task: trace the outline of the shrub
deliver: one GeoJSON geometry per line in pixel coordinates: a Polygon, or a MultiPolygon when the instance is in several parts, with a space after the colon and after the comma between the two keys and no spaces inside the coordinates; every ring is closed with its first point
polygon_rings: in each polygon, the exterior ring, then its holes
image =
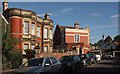
{"type": "Polygon", "coordinates": [[[25,50],[26,54],[35,54],[35,50],[29,49],[27,49],[25,50]]]}

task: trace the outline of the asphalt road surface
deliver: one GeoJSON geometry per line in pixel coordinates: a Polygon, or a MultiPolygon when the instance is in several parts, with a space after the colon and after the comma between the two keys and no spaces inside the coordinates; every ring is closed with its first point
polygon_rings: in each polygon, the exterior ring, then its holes
{"type": "MultiPolygon", "coordinates": [[[[93,72],[97,73],[96,72],[100,73],[101,71],[101,73],[104,72],[108,73],[106,72],[114,74],[112,73],[116,72],[114,73],[119,73],[120,74],[120,59],[116,58],[108,58],[106,59],[105,59],[98,63],[90,65],[86,67],[82,67],[84,68],[78,70],[75,72],[71,72],[68,74],[79,74],[83,72],[84,73],[89,73],[90,74],[90,71],[92,73],[93,72]]],[[[65,72],[65,74],[66,74],[66,73],[65,72]]]]}

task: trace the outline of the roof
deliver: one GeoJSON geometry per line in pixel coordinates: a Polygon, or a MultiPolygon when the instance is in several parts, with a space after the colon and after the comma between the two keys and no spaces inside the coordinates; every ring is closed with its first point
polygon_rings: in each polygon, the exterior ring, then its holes
{"type": "Polygon", "coordinates": [[[117,42],[113,42],[114,44],[119,45],[119,43],[117,42]]]}
{"type": "MultiPolygon", "coordinates": [[[[65,26],[60,26],[59,25],[60,29],[70,28],[71,29],[75,29],[75,27],[65,26]]],[[[84,28],[80,28],[78,29],[82,29],[84,28]]]]}
{"type": "Polygon", "coordinates": [[[76,27],[64,26],[60,26],[60,29],[70,28],[73,29],[76,27]]]}

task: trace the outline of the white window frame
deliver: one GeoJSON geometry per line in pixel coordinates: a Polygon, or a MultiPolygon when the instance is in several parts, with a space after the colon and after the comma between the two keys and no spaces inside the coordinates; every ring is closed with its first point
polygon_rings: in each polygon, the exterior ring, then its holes
{"type": "Polygon", "coordinates": [[[50,46],[49,52],[52,53],[52,46],[50,46]]]}
{"type": "Polygon", "coordinates": [[[52,39],[52,29],[50,29],[50,39],[52,39]]]}
{"type": "Polygon", "coordinates": [[[75,34],[74,37],[74,42],[76,43],[80,42],[80,35],[79,34],[75,34]],[[78,42],[76,38],[78,38],[75,36],[79,36],[78,39],[79,37],[78,41],[79,40],[78,42]]]}
{"type": "Polygon", "coordinates": [[[47,53],[48,51],[48,46],[45,46],[44,48],[44,52],[47,53]],[[46,50],[46,48],[47,48],[47,49],[46,50]]]}
{"type": "Polygon", "coordinates": [[[45,28],[44,31],[44,38],[48,38],[48,28],[45,28]]]}
{"type": "Polygon", "coordinates": [[[33,21],[31,24],[31,34],[34,35],[35,35],[35,23],[33,21]]]}
{"type": "Polygon", "coordinates": [[[29,44],[24,44],[24,50],[26,49],[30,49],[29,48],[29,44]],[[27,45],[28,47],[26,47],[27,45]]]}
{"type": "Polygon", "coordinates": [[[40,37],[40,26],[37,26],[37,36],[40,37]],[[38,27],[39,27],[39,28],[38,29],[38,27]]]}
{"type": "Polygon", "coordinates": [[[34,51],[35,44],[31,44],[31,49],[33,49],[34,51]]]}
{"type": "Polygon", "coordinates": [[[24,21],[24,34],[29,34],[29,22],[27,21],[24,21]],[[26,28],[26,22],[28,23],[28,28],[26,28]],[[25,31],[28,30],[28,32],[25,31]]]}

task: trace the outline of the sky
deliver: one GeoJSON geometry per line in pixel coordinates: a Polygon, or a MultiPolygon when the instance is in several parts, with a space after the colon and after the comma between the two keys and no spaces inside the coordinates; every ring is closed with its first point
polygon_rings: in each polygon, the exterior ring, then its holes
{"type": "Polygon", "coordinates": [[[90,27],[90,41],[91,43],[95,43],[102,39],[102,35],[105,35],[105,37],[109,35],[110,36],[113,38],[117,35],[118,35],[118,3],[116,2],[8,2],[9,5],[7,6],[10,8],[19,8],[23,9],[30,10],[34,11],[39,16],[44,18],[44,14],[47,13],[51,14],[50,15],[50,19],[54,21],[54,30],[55,30],[57,24],[61,25],[59,26],[74,26],[74,23],[77,22],[79,23],[79,27],[82,28],[86,27],[90,27]]]}

